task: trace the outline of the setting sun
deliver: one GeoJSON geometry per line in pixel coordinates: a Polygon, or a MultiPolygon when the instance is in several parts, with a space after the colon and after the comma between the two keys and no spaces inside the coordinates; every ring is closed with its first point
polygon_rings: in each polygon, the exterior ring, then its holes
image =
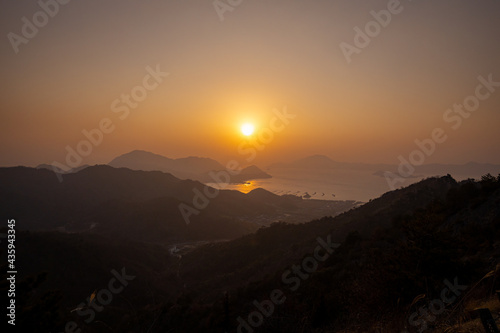
{"type": "Polygon", "coordinates": [[[242,125],[241,130],[242,134],[246,136],[249,136],[253,134],[255,129],[253,124],[247,123],[246,123],[242,125]]]}

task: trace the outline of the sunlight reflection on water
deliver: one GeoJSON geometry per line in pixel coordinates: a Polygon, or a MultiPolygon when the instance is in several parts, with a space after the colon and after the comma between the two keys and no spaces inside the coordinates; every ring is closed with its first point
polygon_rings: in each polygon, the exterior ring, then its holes
{"type": "MultiPolygon", "coordinates": [[[[273,169],[265,171],[271,174],[274,178],[266,179],[253,180],[243,183],[228,184],[224,189],[241,191],[243,193],[247,193],[257,188],[262,188],[279,195],[287,194],[301,196],[307,194],[311,195],[311,199],[329,200],[348,200],[367,201],[377,197],[390,190],[384,177],[374,176],[372,172],[353,170],[326,170],[311,172],[295,169],[273,169]]],[[[217,183],[207,183],[207,185],[217,188],[221,188],[217,183]]],[[[417,178],[412,181],[419,181],[417,178]]]]}
{"type": "MultiPolygon", "coordinates": [[[[290,168],[269,168],[264,171],[270,174],[273,178],[253,180],[243,183],[227,185],[226,189],[237,190],[243,193],[247,193],[257,188],[262,188],[278,195],[283,195],[287,194],[292,195],[303,196],[309,194],[312,199],[327,200],[352,200],[365,202],[378,197],[384,193],[391,190],[385,178],[375,174],[373,170],[339,169],[320,169],[310,170],[290,168]]],[[[404,184],[398,184],[398,186],[406,186],[419,181],[423,178],[436,175],[419,174],[421,175],[406,179],[404,184]]],[[[462,175],[456,174],[456,179],[467,179],[462,175]]],[[[206,184],[218,188],[217,184],[206,184]]]]}
{"type": "MultiPolygon", "coordinates": [[[[227,185],[224,189],[231,190],[236,190],[246,194],[257,188],[263,188],[261,184],[256,180],[251,180],[253,181],[248,181],[244,183],[236,183],[227,185]]],[[[221,189],[221,187],[216,183],[207,183],[207,185],[216,188],[221,189]]]]}

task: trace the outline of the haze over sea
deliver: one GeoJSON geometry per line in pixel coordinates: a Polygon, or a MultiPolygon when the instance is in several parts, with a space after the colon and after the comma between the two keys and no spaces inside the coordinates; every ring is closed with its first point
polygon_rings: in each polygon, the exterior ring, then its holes
{"type": "MultiPolygon", "coordinates": [[[[309,172],[301,168],[268,168],[264,170],[272,175],[272,178],[252,180],[244,183],[230,184],[224,187],[225,189],[236,190],[245,193],[257,188],[262,188],[279,195],[290,194],[301,196],[307,193],[311,195],[311,199],[326,200],[352,200],[366,202],[379,196],[391,190],[386,180],[383,176],[375,175],[376,170],[369,171],[365,170],[333,169],[322,169],[309,172]]],[[[400,186],[407,186],[428,177],[441,176],[446,174],[433,174],[417,173],[414,177],[406,179],[400,186]]],[[[461,174],[455,173],[451,175],[458,181],[470,178],[480,179],[481,174],[461,174]]],[[[217,188],[222,188],[218,183],[207,183],[207,185],[217,188]]]]}

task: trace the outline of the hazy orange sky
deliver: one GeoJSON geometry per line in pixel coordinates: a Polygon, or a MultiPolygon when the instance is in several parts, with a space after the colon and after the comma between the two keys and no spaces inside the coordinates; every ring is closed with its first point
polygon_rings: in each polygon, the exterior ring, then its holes
{"type": "Polygon", "coordinates": [[[274,116],[272,110],[284,108],[296,116],[259,154],[255,162],[262,165],[280,160],[288,160],[321,153],[340,161],[398,164],[398,155],[406,156],[416,148],[414,140],[429,138],[434,128],[442,128],[449,137],[425,163],[465,163],[469,161],[500,163],[500,87],[481,103],[478,109],[455,130],[443,118],[444,111],[475,93],[479,75],[500,82],[500,1],[401,0],[397,13],[348,63],[340,46],[342,42],[354,45],[355,27],[362,28],[374,18],[370,11],[379,12],[395,1],[244,0],[220,16],[212,1],[193,0],[105,1],[100,0],[70,1],[60,7],[35,36],[18,45],[17,54],[8,33],[21,35],[25,16],[31,23],[42,7],[35,1],[2,1],[1,30],[4,35],[0,52],[1,69],[0,166],[26,165],[30,166],[57,161],[64,163],[67,145],[74,148],[85,138],[81,131],[97,128],[102,119],[109,118],[115,128],[84,158],[83,164],[108,163],[112,158],[135,149],[147,150],[170,157],[201,156],[214,158],[224,163],[230,158],[239,158],[238,146],[244,139],[238,129],[244,121],[252,121],[260,132],[274,116]],[[148,66],[170,73],[123,119],[111,109],[114,101],[144,82],[148,66]]]}

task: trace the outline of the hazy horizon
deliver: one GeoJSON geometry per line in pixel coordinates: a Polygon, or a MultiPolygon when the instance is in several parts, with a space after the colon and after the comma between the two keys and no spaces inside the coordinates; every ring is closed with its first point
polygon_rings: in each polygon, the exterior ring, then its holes
{"type": "MultiPolygon", "coordinates": [[[[334,162],[354,164],[371,164],[376,165],[381,164],[386,165],[397,166],[400,161],[391,161],[394,163],[370,163],[360,160],[349,161],[343,160],[337,160],[327,155],[321,154],[313,154],[305,156],[300,156],[288,158],[281,160],[272,160],[267,163],[260,163],[246,162],[244,158],[240,158],[236,155],[232,157],[228,157],[224,160],[220,160],[207,156],[198,156],[194,155],[178,156],[174,157],[157,153],[152,151],[151,152],[140,149],[131,150],[102,161],[96,161],[92,163],[86,163],[82,162],[79,166],[90,165],[90,166],[97,165],[106,165],[108,164],[117,157],[127,154],[134,151],[143,151],[157,155],[163,156],[171,159],[196,158],[207,158],[215,160],[223,165],[232,160],[239,162],[242,162],[240,167],[244,167],[252,165],[256,165],[261,168],[266,168],[281,164],[292,164],[303,159],[305,159],[317,156],[325,156],[334,162]]],[[[459,166],[471,163],[500,165],[496,163],[477,161],[468,161],[461,163],[424,163],[423,165],[435,164],[452,165],[457,165],[459,166]]],[[[26,164],[22,164],[0,165],[0,167],[15,167],[19,166],[30,167],[35,167],[46,164],[51,165],[51,163],[46,161],[41,161],[38,163],[26,164]]]]}

